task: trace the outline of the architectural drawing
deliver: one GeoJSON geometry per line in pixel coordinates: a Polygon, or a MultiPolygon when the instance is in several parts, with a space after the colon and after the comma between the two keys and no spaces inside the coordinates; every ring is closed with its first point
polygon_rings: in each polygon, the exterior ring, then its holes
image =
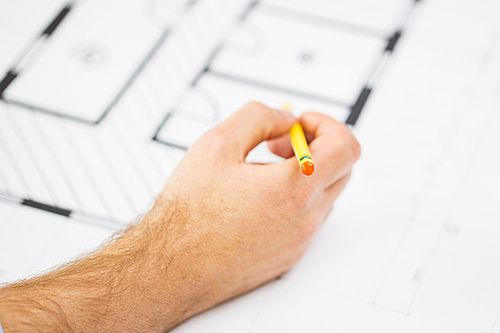
{"type": "MultiPolygon", "coordinates": [[[[279,280],[208,311],[178,327],[175,332],[230,332],[329,331],[374,332],[424,332],[436,327],[441,332],[500,332],[498,220],[498,162],[494,153],[498,139],[498,78],[500,72],[498,2],[391,0],[119,0],[41,1],[16,0],[0,5],[9,14],[0,24],[0,227],[0,254],[0,283],[26,277],[87,250],[146,212],[187,149],[202,135],[252,100],[277,108],[288,102],[296,112],[319,111],[349,125],[361,143],[363,154],[353,171],[352,179],[302,260],[279,280]]],[[[263,145],[259,146],[251,161],[281,162],[263,145]]]]}
{"type": "MultiPolygon", "coordinates": [[[[378,21],[386,30],[379,30],[374,26],[346,22],[339,18],[307,13],[307,9],[287,2],[273,1],[252,1],[241,13],[229,37],[214,48],[204,67],[192,82],[192,91],[169,112],[155,134],[154,139],[173,147],[186,149],[207,130],[221,121],[236,109],[248,102],[261,98],[261,102],[278,108],[284,103],[291,103],[303,110],[314,105],[316,109],[335,116],[350,125],[355,125],[369,97],[380,74],[399,41],[409,17],[419,1],[391,1],[389,14],[384,10],[378,21]],[[195,105],[191,108],[186,108],[185,103],[199,93],[198,99],[207,98],[205,105],[195,105]],[[190,126],[193,130],[187,131],[189,138],[182,137],[174,129],[183,126],[190,126]],[[237,102],[219,110],[213,101],[229,101],[237,102]],[[203,121],[196,115],[201,112],[210,114],[211,121],[203,121]],[[228,87],[221,86],[223,80],[228,80],[228,87]],[[223,114],[222,118],[214,119],[214,114],[223,114]],[[265,98],[260,91],[270,91],[265,98]],[[234,91],[233,86],[240,86],[239,91],[234,91]],[[207,91],[214,90],[211,96],[207,96],[207,91]],[[339,109],[345,110],[344,115],[339,109]],[[186,142],[181,144],[178,140],[186,142]]],[[[313,4],[308,4],[307,8],[316,8],[320,13],[322,8],[328,8],[328,2],[317,1],[313,4]]],[[[354,2],[345,6],[357,6],[354,2]]]]}
{"type": "Polygon", "coordinates": [[[34,40],[25,47],[8,70],[0,84],[0,97],[10,104],[89,124],[98,124],[115,105],[168,37],[176,20],[193,6],[195,1],[183,1],[169,2],[167,7],[163,1],[107,1],[88,0],[67,3],[34,40]]]}

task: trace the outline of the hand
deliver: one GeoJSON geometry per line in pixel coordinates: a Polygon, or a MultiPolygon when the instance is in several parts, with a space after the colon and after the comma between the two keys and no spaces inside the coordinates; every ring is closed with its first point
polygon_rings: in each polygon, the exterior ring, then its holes
{"type": "MultiPolygon", "coordinates": [[[[70,266],[31,281],[32,289],[54,302],[66,319],[67,326],[77,331],[166,331],[197,313],[235,296],[248,291],[282,274],[292,267],[304,253],[313,235],[332,210],[333,203],[347,183],[352,166],[359,157],[360,151],[358,143],[346,126],[326,116],[315,113],[306,113],[301,116],[300,121],[310,142],[310,148],[317,170],[311,177],[304,177],[293,154],[287,133],[296,120],[292,113],[271,109],[259,103],[250,103],[223,123],[207,133],[193,145],[166,184],[150,213],[138,224],[131,228],[115,241],[93,255],[70,266]],[[283,164],[245,164],[245,157],[256,145],[267,140],[271,151],[287,159],[283,164]],[[84,282],[75,285],[74,280],[84,282]],[[94,312],[89,315],[89,306],[94,312]]],[[[0,301],[0,320],[4,320],[1,307],[8,303],[0,301]]],[[[0,300],[3,293],[13,286],[0,290],[0,300]]]]}

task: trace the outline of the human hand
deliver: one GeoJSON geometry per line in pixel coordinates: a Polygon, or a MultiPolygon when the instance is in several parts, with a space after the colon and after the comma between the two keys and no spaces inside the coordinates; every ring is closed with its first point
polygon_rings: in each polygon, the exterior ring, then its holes
{"type": "Polygon", "coordinates": [[[359,145],[346,126],[318,113],[304,113],[300,121],[309,140],[316,171],[311,177],[303,177],[293,153],[287,133],[296,120],[289,112],[273,110],[259,103],[251,103],[206,134],[193,145],[166,184],[151,210],[143,219],[96,253],[46,275],[0,289],[0,320],[7,332],[27,331],[38,332],[47,331],[110,332],[167,331],[188,318],[223,301],[248,291],[284,273],[296,263],[305,251],[313,235],[331,211],[333,203],[347,183],[352,166],[359,157],[359,145]],[[283,164],[246,164],[245,158],[250,150],[266,139],[272,152],[287,159],[283,164]]]}
{"type": "MultiPolygon", "coordinates": [[[[205,135],[192,147],[166,184],[153,211],[161,217],[163,211],[174,202],[180,213],[182,222],[171,225],[173,237],[190,237],[186,245],[187,251],[182,247],[177,255],[183,257],[182,263],[187,274],[197,281],[189,289],[196,295],[203,295],[191,311],[197,312],[252,289],[282,274],[292,267],[304,253],[313,235],[332,210],[333,203],[345,186],[350,176],[351,167],[360,156],[359,144],[346,126],[324,115],[316,113],[306,113],[301,116],[300,121],[310,142],[310,150],[316,165],[316,172],[310,177],[304,177],[301,173],[290,143],[288,131],[297,120],[290,112],[274,110],[258,103],[250,103],[237,113],[205,135]],[[247,164],[244,159],[254,147],[266,139],[272,152],[287,159],[283,164],[247,164]]],[[[157,223],[164,223],[160,217],[157,223]]]]}

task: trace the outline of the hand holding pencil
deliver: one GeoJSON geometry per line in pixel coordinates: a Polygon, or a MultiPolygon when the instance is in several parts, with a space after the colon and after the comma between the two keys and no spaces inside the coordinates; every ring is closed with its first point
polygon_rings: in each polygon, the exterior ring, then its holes
{"type": "Polygon", "coordinates": [[[305,252],[313,235],[327,218],[335,200],[348,182],[351,168],[360,155],[359,145],[346,126],[324,115],[311,112],[303,113],[299,120],[289,112],[269,108],[259,103],[250,103],[221,124],[207,133],[192,146],[171,176],[149,213],[104,247],[89,256],[42,276],[0,289],[0,320],[6,331],[15,331],[10,327],[19,327],[22,332],[45,327],[47,331],[84,331],[90,328],[95,332],[124,331],[168,331],[189,317],[274,279],[291,268],[305,252]],[[287,159],[284,163],[270,164],[246,163],[247,154],[263,141],[267,141],[272,152],[287,159]],[[289,134],[290,129],[295,152],[299,157],[314,156],[317,167],[312,177],[304,177],[298,169],[289,134]],[[96,323],[95,313],[103,314],[96,323]],[[305,138],[310,142],[310,154],[305,138]]]}
{"type": "Polygon", "coordinates": [[[250,103],[199,139],[188,151],[185,157],[169,179],[151,214],[154,224],[163,221],[163,210],[175,218],[164,225],[149,230],[165,230],[166,240],[161,239],[163,244],[175,243],[176,257],[168,272],[179,270],[184,274],[166,281],[169,290],[179,290],[179,294],[163,299],[194,298],[199,311],[256,287],[282,274],[293,266],[305,252],[314,234],[328,217],[334,202],[349,181],[351,167],[359,157],[360,149],[357,141],[346,126],[325,115],[312,112],[303,113],[298,119],[288,111],[269,108],[259,103],[250,103]],[[287,159],[282,163],[262,164],[245,162],[248,153],[265,140],[273,153],[287,159]],[[305,177],[298,166],[291,142],[297,133],[290,135],[297,123],[303,128],[295,145],[299,161],[305,154],[314,159],[316,169],[311,177],[305,177]],[[197,288],[184,288],[185,284],[197,288]],[[176,207],[169,209],[173,202],[176,207]]]}

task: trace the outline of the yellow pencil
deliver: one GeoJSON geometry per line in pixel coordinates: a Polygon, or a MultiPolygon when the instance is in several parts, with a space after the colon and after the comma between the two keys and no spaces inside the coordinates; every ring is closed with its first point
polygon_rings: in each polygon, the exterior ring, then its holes
{"type": "MultiPolygon", "coordinates": [[[[298,161],[301,172],[306,176],[311,176],[314,172],[315,168],[307,142],[304,133],[303,129],[299,122],[293,125],[290,131],[290,137],[293,150],[298,161]]],[[[290,111],[291,109],[289,105],[285,104],[283,109],[290,111]]]]}

